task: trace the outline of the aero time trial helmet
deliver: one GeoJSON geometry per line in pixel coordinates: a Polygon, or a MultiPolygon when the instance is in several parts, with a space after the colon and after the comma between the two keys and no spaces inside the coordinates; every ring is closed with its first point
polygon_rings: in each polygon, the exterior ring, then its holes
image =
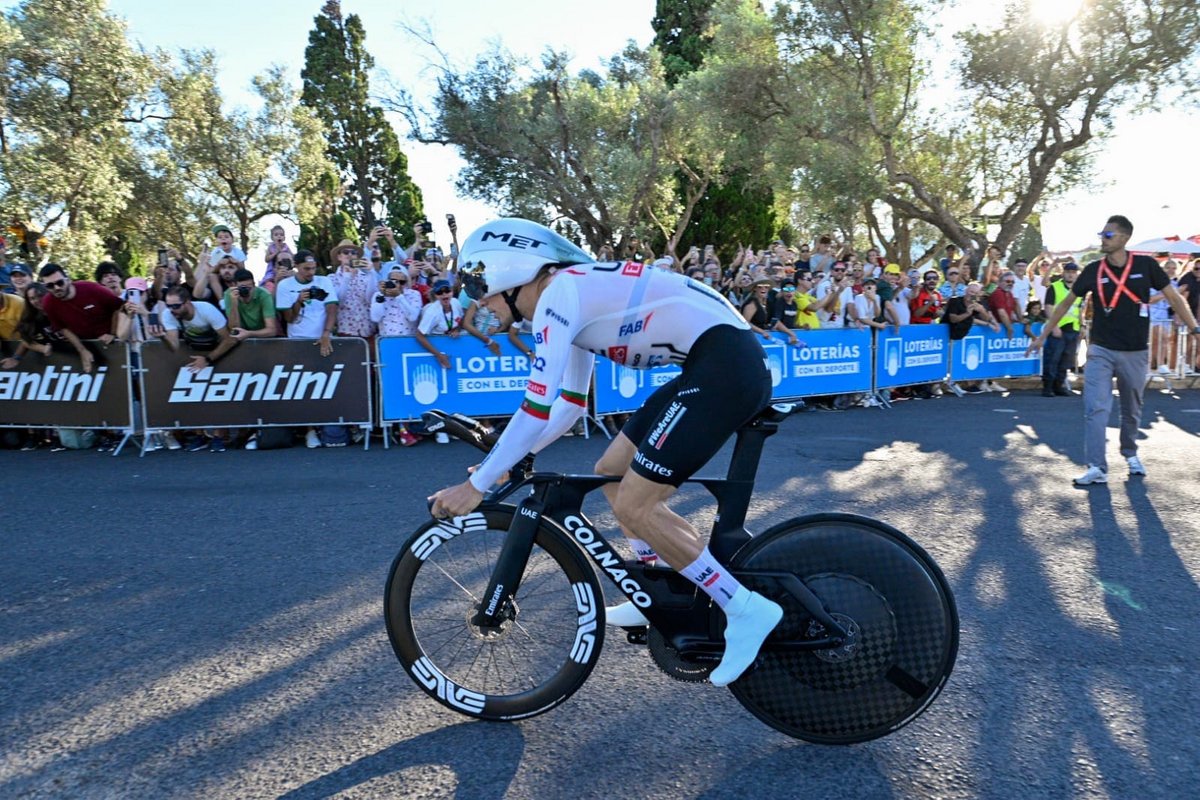
{"type": "Polygon", "coordinates": [[[574,264],[589,263],[594,260],[578,247],[545,226],[521,218],[503,218],[488,223],[471,233],[462,246],[459,260],[461,273],[483,279],[482,297],[487,297],[528,283],[534,279],[542,267],[549,264],[568,266],[574,264]]]}

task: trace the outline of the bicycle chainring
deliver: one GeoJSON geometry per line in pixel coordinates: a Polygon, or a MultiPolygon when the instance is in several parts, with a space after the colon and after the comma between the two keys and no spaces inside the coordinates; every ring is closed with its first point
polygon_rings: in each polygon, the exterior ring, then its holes
{"type": "Polygon", "coordinates": [[[658,630],[652,627],[647,631],[647,643],[650,654],[662,672],[675,679],[684,682],[705,682],[718,662],[707,663],[690,661],[683,658],[658,630]]]}

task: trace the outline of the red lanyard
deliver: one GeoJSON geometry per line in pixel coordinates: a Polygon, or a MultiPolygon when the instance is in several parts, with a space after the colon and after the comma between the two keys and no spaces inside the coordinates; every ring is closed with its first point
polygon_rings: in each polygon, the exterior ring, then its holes
{"type": "Polygon", "coordinates": [[[1140,305],[1143,301],[1125,285],[1134,260],[1134,254],[1127,253],[1127,261],[1119,280],[1111,269],[1106,255],[1101,261],[1096,288],[1099,301],[1106,314],[1110,314],[1117,304],[1122,294],[1127,295],[1135,303],[1140,305]],[[1105,300],[1102,279],[1107,276],[1116,283],[1116,287],[1110,300],[1105,300]]]}

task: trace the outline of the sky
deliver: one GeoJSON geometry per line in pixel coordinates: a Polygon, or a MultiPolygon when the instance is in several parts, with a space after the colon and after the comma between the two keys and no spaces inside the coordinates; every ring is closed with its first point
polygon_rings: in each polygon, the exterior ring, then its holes
{"type": "MultiPolygon", "coordinates": [[[[460,67],[495,40],[517,54],[535,58],[548,46],[574,54],[574,68],[596,67],[631,39],[643,46],[651,41],[655,0],[605,0],[599,3],[564,0],[519,0],[504,4],[489,0],[456,0],[402,4],[380,0],[342,0],[343,14],[359,14],[378,70],[420,98],[429,96],[433,73],[429,65],[435,55],[401,29],[403,22],[415,27],[430,25],[434,38],[460,67]]],[[[1134,241],[1172,235],[1189,236],[1200,232],[1200,213],[1189,195],[1200,182],[1200,160],[1186,157],[1195,152],[1195,135],[1190,129],[1194,109],[1170,108],[1117,118],[1112,137],[1097,157],[1095,185],[1074,191],[1043,210],[1043,237],[1051,250],[1081,250],[1092,246],[1108,215],[1122,212],[1135,223],[1134,241]]],[[[275,62],[287,66],[298,85],[309,29],[324,0],[212,0],[166,4],[158,0],[110,0],[110,8],[127,21],[132,37],[148,47],[213,49],[219,56],[222,88],[229,103],[252,105],[251,78],[275,62]]],[[[463,234],[497,214],[487,204],[457,196],[453,182],[462,162],[452,148],[408,142],[406,128],[397,117],[394,122],[409,160],[409,172],[423,193],[427,214],[442,242],[449,240],[444,214],[454,213],[463,234]]],[[[940,17],[943,27],[950,32],[997,8],[993,0],[959,0],[958,6],[940,17]]],[[[1050,9],[1075,0],[1037,0],[1050,9]]],[[[382,79],[372,81],[373,93],[382,93],[387,87],[382,79]]]]}

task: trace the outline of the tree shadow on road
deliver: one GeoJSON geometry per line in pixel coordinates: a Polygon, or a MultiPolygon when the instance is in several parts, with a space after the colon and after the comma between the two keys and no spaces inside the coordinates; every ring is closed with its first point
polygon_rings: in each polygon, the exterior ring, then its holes
{"type": "Polygon", "coordinates": [[[464,722],[417,736],[361,758],[281,795],[279,800],[324,800],[355,789],[377,795],[372,785],[412,767],[445,769],[453,775],[454,785],[445,789],[459,800],[497,800],[505,796],[521,762],[526,745],[519,725],[506,723],[464,722]]]}

